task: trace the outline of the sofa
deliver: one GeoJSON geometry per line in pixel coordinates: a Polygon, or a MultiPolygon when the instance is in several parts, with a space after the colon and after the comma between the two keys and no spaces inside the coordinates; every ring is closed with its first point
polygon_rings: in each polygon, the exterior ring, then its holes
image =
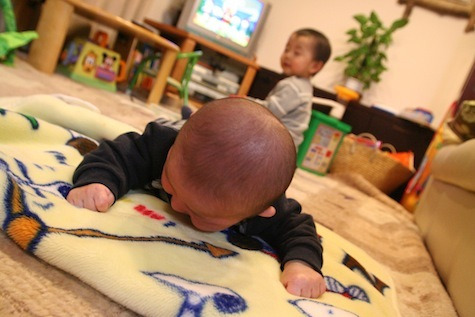
{"type": "Polygon", "coordinates": [[[475,304],[473,300],[475,293],[475,276],[472,271],[475,263],[475,231],[473,227],[475,222],[475,138],[457,145],[449,145],[440,149],[432,162],[431,175],[415,211],[415,220],[421,232],[422,236],[436,268],[449,294],[460,317],[475,316],[475,304]]]}

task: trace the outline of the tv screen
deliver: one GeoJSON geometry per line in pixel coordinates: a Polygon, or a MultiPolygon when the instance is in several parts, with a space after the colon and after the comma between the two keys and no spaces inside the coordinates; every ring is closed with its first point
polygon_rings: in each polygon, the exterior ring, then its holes
{"type": "Polygon", "coordinates": [[[246,56],[250,56],[254,53],[255,45],[269,8],[268,4],[262,0],[188,0],[179,19],[178,26],[188,31],[207,38],[213,41],[239,53],[246,56]]]}

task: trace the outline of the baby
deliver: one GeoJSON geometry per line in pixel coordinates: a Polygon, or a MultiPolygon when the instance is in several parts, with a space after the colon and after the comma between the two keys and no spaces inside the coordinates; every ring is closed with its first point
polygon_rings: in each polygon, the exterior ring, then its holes
{"type": "Polygon", "coordinates": [[[313,89],[311,80],[323,67],[328,60],[331,54],[331,48],[330,43],[327,37],[318,30],[308,29],[299,29],[291,34],[281,55],[280,62],[283,72],[286,77],[278,82],[274,88],[270,91],[265,100],[253,99],[267,108],[276,116],[280,119],[290,132],[294,140],[297,150],[304,138],[304,133],[308,128],[311,116],[312,107],[313,89]]]}
{"type": "Polygon", "coordinates": [[[74,185],[66,199],[75,206],[103,212],[131,189],[151,187],[158,197],[169,203],[176,212],[188,215],[191,222],[197,229],[204,231],[218,231],[230,228],[248,236],[258,236],[271,245],[277,253],[281,262],[281,281],[288,292],[298,296],[317,298],[327,289],[321,272],[322,260],[322,250],[312,217],[301,213],[301,206],[294,200],[285,198],[285,192],[291,182],[295,169],[296,154],[293,141],[287,129],[269,110],[243,98],[227,98],[210,102],[190,117],[179,132],[156,122],[149,123],[142,135],[130,132],[120,136],[113,141],[105,141],[95,150],[86,155],[73,176],[74,185]]]}

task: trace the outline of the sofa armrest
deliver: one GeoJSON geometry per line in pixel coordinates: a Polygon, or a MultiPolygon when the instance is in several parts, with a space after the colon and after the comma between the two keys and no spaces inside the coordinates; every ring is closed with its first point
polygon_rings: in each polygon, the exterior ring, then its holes
{"type": "Polygon", "coordinates": [[[473,164],[475,161],[475,138],[458,145],[448,145],[439,150],[433,161],[431,171],[432,175],[434,178],[459,187],[475,192],[475,165],[473,164]]]}
{"type": "Polygon", "coordinates": [[[450,145],[443,148],[437,153],[432,164],[432,175],[425,187],[415,211],[415,220],[441,279],[450,295],[460,317],[475,316],[475,305],[473,305],[473,294],[475,294],[475,274],[473,274],[473,263],[475,263],[475,231],[473,227],[475,220],[475,164],[475,140],[470,140],[458,145],[450,145]]]}

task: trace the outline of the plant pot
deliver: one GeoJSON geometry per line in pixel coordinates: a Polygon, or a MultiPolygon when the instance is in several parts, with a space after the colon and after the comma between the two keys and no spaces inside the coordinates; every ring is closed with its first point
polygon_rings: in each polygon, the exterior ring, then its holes
{"type": "Polygon", "coordinates": [[[357,92],[360,96],[362,93],[364,84],[359,80],[353,77],[349,77],[346,79],[345,86],[346,87],[357,92]]]}
{"type": "Polygon", "coordinates": [[[335,88],[336,93],[337,97],[337,101],[345,105],[347,105],[350,101],[354,100],[358,100],[360,98],[360,94],[355,91],[352,89],[347,88],[346,86],[336,85],[335,88]]]}

